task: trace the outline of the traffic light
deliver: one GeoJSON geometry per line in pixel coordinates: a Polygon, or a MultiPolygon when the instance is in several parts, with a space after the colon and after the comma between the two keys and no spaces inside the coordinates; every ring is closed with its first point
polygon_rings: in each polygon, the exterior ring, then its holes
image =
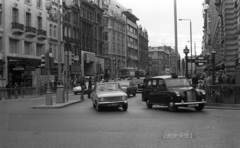
{"type": "Polygon", "coordinates": [[[41,66],[45,66],[45,69],[48,70],[55,68],[54,67],[54,59],[51,52],[47,51],[49,52],[46,52],[44,57],[41,56],[41,66]]]}
{"type": "Polygon", "coordinates": [[[75,62],[74,55],[72,52],[68,51],[69,52],[68,56],[69,54],[69,65],[71,65],[75,62]]]}

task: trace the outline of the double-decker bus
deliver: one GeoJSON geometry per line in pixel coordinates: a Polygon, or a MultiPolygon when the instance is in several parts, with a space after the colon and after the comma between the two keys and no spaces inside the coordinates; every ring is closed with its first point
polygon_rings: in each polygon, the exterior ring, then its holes
{"type": "Polygon", "coordinates": [[[119,77],[122,78],[130,78],[135,77],[135,72],[134,68],[130,67],[127,67],[119,69],[119,77]]]}

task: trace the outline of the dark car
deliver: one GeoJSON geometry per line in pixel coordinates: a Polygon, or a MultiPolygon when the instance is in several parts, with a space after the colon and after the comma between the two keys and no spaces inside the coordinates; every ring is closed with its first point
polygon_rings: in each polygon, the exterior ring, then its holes
{"type": "Polygon", "coordinates": [[[137,88],[137,92],[142,92],[144,85],[144,83],[145,77],[140,77],[139,79],[135,78],[132,79],[133,83],[137,88]]]}
{"type": "Polygon", "coordinates": [[[175,111],[180,107],[192,107],[199,111],[203,110],[204,107],[206,103],[206,94],[204,90],[198,89],[194,89],[190,84],[188,79],[184,77],[172,76],[154,76],[156,77],[149,78],[146,82],[145,87],[142,93],[142,101],[146,102],[146,106],[151,109],[153,105],[167,106],[170,111],[175,111]]]}
{"type": "Polygon", "coordinates": [[[128,95],[129,98],[131,93],[133,96],[136,96],[137,88],[133,83],[132,81],[122,80],[124,81],[117,81],[120,85],[123,91],[127,93],[126,94],[128,95]]]}

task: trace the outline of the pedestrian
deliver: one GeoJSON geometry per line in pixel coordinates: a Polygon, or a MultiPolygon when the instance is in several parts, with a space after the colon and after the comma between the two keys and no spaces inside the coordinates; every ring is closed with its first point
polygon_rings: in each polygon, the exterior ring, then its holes
{"type": "Polygon", "coordinates": [[[196,88],[198,84],[198,80],[199,80],[196,74],[194,74],[191,80],[192,84],[193,87],[196,88]]]}
{"type": "Polygon", "coordinates": [[[81,91],[81,98],[80,98],[83,102],[84,100],[84,92],[86,88],[85,79],[83,76],[80,81],[81,91]]]}
{"type": "Polygon", "coordinates": [[[11,99],[11,90],[12,92],[11,88],[12,90],[11,82],[9,82],[8,84],[7,82],[6,89],[7,95],[7,99],[11,99]]]}
{"type": "Polygon", "coordinates": [[[15,82],[14,87],[14,92],[15,98],[18,98],[18,91],[19,87],[17,83],[18,82],[15,82]]]}
{"type": "Polygon", "coordinates": [[[92,90],[92,79],[93,78],[89,77],[88,84],[88,97],[90,100],[91,96],[90,97],[92,90]]]}

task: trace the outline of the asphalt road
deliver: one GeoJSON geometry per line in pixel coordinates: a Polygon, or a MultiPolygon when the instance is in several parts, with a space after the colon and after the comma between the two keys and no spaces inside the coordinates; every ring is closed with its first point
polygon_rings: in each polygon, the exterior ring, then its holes
{"type": "MultiPolygon", "coordinates": [[[[32,109],[32,106],[44,103],[44,98],[35,98],[8,100],[0,101],[0,148],[235,148],[240,147],[240,118],[238,110],[221,110],[207,109],[197,113],[194,109],[181,109],[177,112],[169,112],[166,108],[160,107],[155,107],[152,109],[147,109],[144,103],[141,102],[140,93],[136,96],[129,99],[129,108],[127,112],[123,112],[121,108],[105,109],[101,112],[97,112],[92,106],[91,100],[87,99],[83,102],[62,108],[58,109],[32,109]]],[[[79,95],[75,96],[71,95],[69,99],[79,99],[79,95]]]]}

